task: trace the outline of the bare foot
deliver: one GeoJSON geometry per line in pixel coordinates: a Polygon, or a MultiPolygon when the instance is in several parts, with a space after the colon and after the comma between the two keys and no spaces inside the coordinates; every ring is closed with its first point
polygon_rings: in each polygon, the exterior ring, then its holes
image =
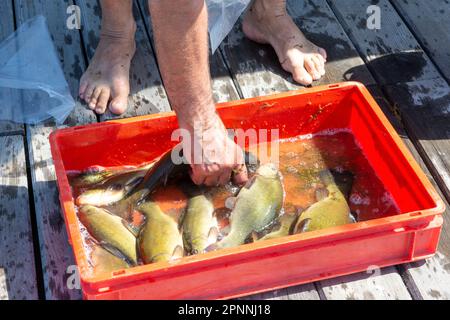
{"type": "Polygon", "coordinates": [[[275,50],[283,69],[291,73],[295,81],[303,85],[310,85],[313,81],[321,78],[325,73],[325,64],[327,56],[326,51],[310,42],[299,29],[286,11],[286,0],[256,0],[247,13],[243,21],[243,33],[250,39],[259,43],[270,44],[275,50]]]}
{"type": "Polygon", "coordinates": [[[91,110],[95,110],[96,113],[103,114],[108,106],[112,113],[116,114],[120,114],[124,113],[127,107],[128,96],[130,91],[129,76],[130,64],[135,52],[135,47],[134,34],[136,28],[134,22],[126,32],[115,33],[109,32],[102,32],[99,44],[96,49],[95,54],[88,68],[81,78],[79,92],[80,97],[85,100],[91,110]]]}

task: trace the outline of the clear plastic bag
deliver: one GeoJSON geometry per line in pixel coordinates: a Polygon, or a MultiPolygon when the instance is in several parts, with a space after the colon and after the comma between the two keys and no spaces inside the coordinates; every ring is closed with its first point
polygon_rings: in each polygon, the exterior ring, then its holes
{"type": "Polygon", "coordinates": [[[9,120],[20,123],[35,124],[51,118],[55,119],[58,124],[63,123],[74,107],[75,102],[71,95],[67,82],[64,75],[44,17],[38,16],[21,25],[17,30],[0,44],[0,120],[9,120]]]}
{"type": "Polygon", "coordinates": [[[208,25],[210,40],[211,52],[212,50],[213,54],[223,40],[229,33],[240,16],[251,2],[251,0],[207,0],[208,14],[208,25]]]}

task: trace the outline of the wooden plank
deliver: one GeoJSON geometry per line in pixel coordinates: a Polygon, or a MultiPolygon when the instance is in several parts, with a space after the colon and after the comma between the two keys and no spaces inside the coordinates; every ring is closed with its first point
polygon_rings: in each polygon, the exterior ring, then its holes
{"type": "Polygon", "coordinates": [[[9,136],[0,138],[0,180],[0,272],[0,299],[37,299],[38,295],[32,232],[29,203],[24,141],[22,136],[9,136]]]}
{"type": "MultiPolygon", "coordinates": [[[[13,5],[12,0],[7,0],[5,1],[0,1],[0,43],[7,37],[14,32],[15,28],[14,22],[13,5]]],[[[8,134],[23,133],[23,125],[14,123],[10,121],[0,120],[0,135],[4,134],[8,134]]],[[[6,95],[11,96],[10,98],[6,97],[5,100],[12,100],[14,93],[12,90],[0,89],[2,94],[6,95]]],[[[0,113],[1,115],[2,106],[0,106],[0,113]]]]}
{"type": "Polygon", "coordinates": [[[450,15],[450,5],[448,1],[440,0],[431,0],[427,1],[413,0],[391,0],[392,4],[400,13],[403,18],[418,40],[420,44],[437,66],[448,82],[450,82],[450,27],[450,21],[448,18],[450,15]]]}
{"type": "MultiPolygon", "coordinates": [[[[81,294],[79,290],[69,290],[66,285],[66,280],[70,275],[66,273],[67,267],[74,264],[73,254],[68,242],[60,207],[53,166],[48,139],[48,134],[57,127],[51,122],[45,125],[27,126],[26,135],[30,161],[35,210],[37,224],[44,283],[45,297],[49,299],[81,299],[81,294]]],[[[68,6],[74,3],[70,0],[59,1],[43,0],[36,1],[26,0],[16,0],[15,5],[16,20],[19,25],[28,19],[38,14],[44,15],[47,19],[49,29],[62,64],[63,70],[70,87],[73,97],[77,96],[79,80],[86,67],[82,49],[79,30],[71,30],[66,27],[66,20],[68,16],[66,12],[68,6]]],[[[96,122],[96,115],[78,101],[76,106],[66,122],[68,126],[96,122]]]]}
{"type": "Polygon", "coordinates": [[[370,0],[343,0],[338,2],[327,0],[340,22],[372,72],[378,83],[383,85],[438,78],[439,74],[431,61],[421,48],[414,36],[403,22],[401,18],[397,13],[388,0],[380,0],[376,2],[376,6],[380,9],[381,28],[372,30],[367,27],[367,18],[370,16],[366,13],[369,6],[375,3],[370,0]]]}
{"type": "Polygon", "coordinates": [[[27,133],[27,138],[29,146],[32,184],[39,237],[46,299],[81,299],[81,291],[67,288],[67,279],[70,275],[67,272],[69,266],[75,265],[72,249],[69,244],[64,220],[62,216],[59,200],[56,179],[50,148],[48,141],[48,136],[56,128],[41,126],[29,126],[27,133]]]}
{"type": "MultiPolygon", "coordinates": [[[[136,33],[136,52],[131,64],[130,75],[130,80],[131,92],[128,101],[128,110],[123,114],[118,116],[108,112],[100,117],[101,121],[119,118],[124,118],[161,112],[170,110],[170,108],[166,94],[162,84],[155,58],[139,9],[134,6],[134,14],[136,21],[137,28],[136,33]]],[[[76,4],[80,6],[82,15],[82,32],[84,44],[88,59],[91,60],[94,55],[99,39],[101,27],[101,8],[98,1],[76,0],[76,4]]]]}
{"type": "MultiPolygon", "coordinates": [[[[435,256],[423,262],[412,263],[401,267],[410,280],[414,282],[415,286],[423,299],[430,300],[450,300],[450,261],[449,257],[439,252],[435,256]]],[[[448,221],[446,221],[445,233],[448,233],[448,221]]],[[[447,237],[441,237],[441,243],[443,243],[447,237]]],[[[450,214],[447,210],[446,215],[450,214]]]]}
{"type": "MultiPolygon", "coordinates": [[[[220,51],[217,50],[214,55],[210,55],[210,65],[212,82],[213,96],[215,103],[230,101],[239,99],[239,95],[224,61],[220,51]]],[[[148,8],[148,0],[140,0],[138,1],[140,9],[145,25],[148,35],[153,43],[153,35],[151,23],[151,19],[148,8]]]]}
{"type": "Polygon", "coordinates": [[[370,269],[365,273],[359,273],[354,275],[346,276],[328,280],[321,281],[320,285],[327,299],[340,300],[408,300],[412,298],[404,284],[400,286],[398,284],[403,282],[395,267],[390,267],[376,270],[374,265],[374,269],[370,269]]]}
{"type": "Polygon", "coordinates": [[[1,268],[0,269],[0,301],[5,300],[9,300],[8,288],[7,285],[6,280],[6,276],[5,269],[1,268]]]}

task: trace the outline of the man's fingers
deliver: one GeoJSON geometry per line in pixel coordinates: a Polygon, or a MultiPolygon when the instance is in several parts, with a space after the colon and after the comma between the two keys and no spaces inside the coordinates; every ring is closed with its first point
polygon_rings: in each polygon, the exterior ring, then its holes
{"type": "Polygon", "coordinates": [[[214,187],[219,185],[219,176],[215,174],[209,176],[205,179],[204,184],[205,185],[209,187],[214,187]]]}
{"type": "Polygon", "coordinates": [[[206,175],[202,172],[198,166],[192,166],[192,169],[190,173],[191,180],[197,185],[203,185],[205,181],[206,177],[206,175]]]}
{"type": "Polygon", "coordinates": [[[220,176],[218,183],[218,184],[222,186],[226,184],[230,181],[232,171],[230,170],[232,169],[225,169],[220,176]]]}
{"type": "Polygon", "coordinates": [[[247,182],[248,178],[248,176],[247,169],[245,165],[237,165],[235,169],[233,170],[234,174],[233,180],[235,184],[241,185],[247,182]]]}

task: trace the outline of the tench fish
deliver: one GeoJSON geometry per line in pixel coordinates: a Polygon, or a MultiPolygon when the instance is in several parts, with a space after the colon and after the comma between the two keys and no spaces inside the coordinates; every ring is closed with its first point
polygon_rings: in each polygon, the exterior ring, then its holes
{"type": "Polygon", "coordinates": [[[126,261],[112,254],[108,251],[99,245],[93,243],[92,248],[91,259],[94,269],[95,274],[108,274],[115,271],[123,269],[129,268],[130,266],[126,261]]]}
{"type": "Polygon", "coordinates": [[[230,216],[230,230],[229,234],[217,243],[208,247],[207,251],[224,248],[237,246],[243,244],[248,237],[254,232],[260,232],[270,225],[278,216],[283,204],[284,194],[281,175],[274,164],[264,164],[259,167],[254,175],[239,192],[235,201],[233,209],[230,216]]]}
{"type": "Polygon", "coordinates": [[[271,232],[264,236],[260,239],[258,240],[265,240],[278,238],[287,236],[291,234],[292,234],[295,224],[296,221],[298,217],[298,213],[284,213],[279,219],[279,227],[278,229],[271,232]]]}
{"type": "Polygon", "coordinates": [[[166,261],[182,257],[184,252],[182,236],[175,221],[170,216],[166,215],[156,203],[152,202],[145,202],[138,207],[137,209],[145,215],[146,221],[138,236],[138,246],[140,257],[146,264],[155,262],[166,261]]]}
{"type": "Polygon", "coordinates": [[[137,261],[136,238],[128,224],[121,218],[111,214],[103,209],[89,205],[85,205],[79,209],[78,216],[81,222],[86,228],[90,235],[100,244],[106,249],[115,255],[122,256],[131,264],[136,265],[137,261]]]}
{"type": "Polygon", "coordinates": [[[95,189],[87,190],[77,197],[76,202],[78,206],[89,204],[95,206],[106,206],[122,200],[128,191],[139,183],[140,183],[147,170],[143,168],[140,169],[126,172],[112,176],[97,184],[95,189]]]}
{"type": "Polygon", "coordinates": [[[98,166],[92,167],[82,173],[73,179],[71,184],[76,187],[93,188],[93,187],[106,186],[106,187],[115,186],[118,188],[118,186],[130,186],[129,188],[133,187],[142,179],[153,164],[150,164],[136,168],[128,168],[123,170],[117,171],[106,169],[102,167],[98,166]]]}
{"type": "Polygon", "coordinates": [[[353,182],[353,175],[348,172],[341,173],[335,172],[331,173],[328,169],[320,173],[320,178],[326,187],[322,189],[317,189],[316,194],[317,202],[312,205],[301,214],[294,229],[294,233],[298,233],[318,230],[330,227],[345,225],[354,222],[347,200],[350,194],[353,182]]]}
{"type": "Polygon", "coordinates": [[[177,164],[172,161],[172,152],[179,152],[179,153],[182,158],[182,150],[178,151],[181,145],[178,145],[167,152],[148,170],[140,183],[128,190],[124,200],[126,202],[130,202],[138,204],[144,200],[155,188],[161,185],[166,185],[169,178],[172,178],[179,175],[183,175],[188,176],[189,170],[189,165],[185,163],[177,164]]]}
{"type": "Polygon", "coordinates": [[[204,194],[202,189],[193,186],[184,188],[189,197],[187,208],[182,220],[183,239],[185,250],[190,254],[196,254],[204,252],[207,247],[217,241],[218,233],[218,227],[216,218],[214,216],[214,206],[210,199],[204,194]]]}
{"type": "Polygon", "coordinates": [[[96,189],[88,190],[82,193],[75,201],[78,206],[87,205],[91,205],[100,207],[109,205],[121,200],[125,194],[125,189],[118,187],[113,187],[105,189],[96,189]]]}
{"type": "Polygon", "coordinates": [[[99,166],[95,166],[88,169],[84,171],[73,179],[71,182],[72,186],[79,187],[90,187],[103,181],[109,177],[113,175],[113,172],[104,168],[99,166]]]}

